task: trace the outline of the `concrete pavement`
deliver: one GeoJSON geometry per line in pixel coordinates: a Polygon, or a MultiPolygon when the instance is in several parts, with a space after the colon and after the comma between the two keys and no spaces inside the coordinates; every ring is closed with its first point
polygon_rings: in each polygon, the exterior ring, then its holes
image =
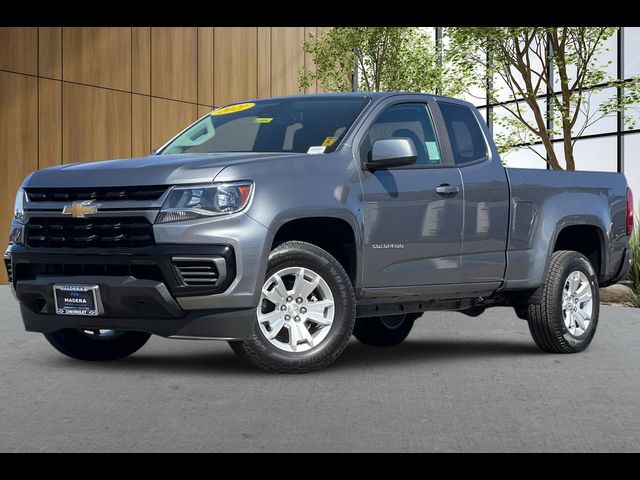
{"type": "Polygon", "coordinates": [[[640,310],[604,306],[595,339],[588,351],[575,355],[553,355],[540,352],[531,339],[526,325],[507,308],[493,309],[474,319],[455,313],[429,313],[419,320],[405,344],[387,349],[362,346],[353,340],[335,366],[314,374],[295,376],[266,374],[245,366],[223,342],[169,340],[155,337],[131,358],[111,363],[85,363],[66,358],[53,349],[40,334],[24,332],[16,304],[7,286],[0,289],[0,451],[470,451],[640,451],[640,310]]]}

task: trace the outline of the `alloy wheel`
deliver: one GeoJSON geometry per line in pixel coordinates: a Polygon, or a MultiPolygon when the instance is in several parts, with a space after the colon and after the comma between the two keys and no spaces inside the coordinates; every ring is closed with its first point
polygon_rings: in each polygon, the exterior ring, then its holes
{"type": "Polygon", "coordinates": [[[269,277],[263,285],[260,303],[257,309],[257,317],[260,330],[270,343],[279,349],[288,352],[304,352],[320,344],[327,336],[333,323],[335,312],[335,304],[333,295],[327,283],[319,274],[308,268],[300,267],[289,267],[280,270],[269,277]]]}

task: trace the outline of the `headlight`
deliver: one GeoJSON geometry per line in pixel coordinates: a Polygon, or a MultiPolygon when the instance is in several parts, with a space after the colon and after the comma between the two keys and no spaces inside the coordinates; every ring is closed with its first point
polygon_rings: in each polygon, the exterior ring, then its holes
{"type": "Polygon", "coordinates": [[[214,183],[206,185],[179,187],[173,188],[165,201],[155,223],[165,223],[205,217],[236,213],[242,211],[248,204],[253,193],[253,182],[246,181],[227,183],[214,183]]]}
{"type": "Polygon", "coordinates": [[[14,212],[14,218],[17,222],[24,223],[25,214],[24,213],[24,206],[25,194],[24,189],[20,188],[17,193],[15,201],[14,212]]]}

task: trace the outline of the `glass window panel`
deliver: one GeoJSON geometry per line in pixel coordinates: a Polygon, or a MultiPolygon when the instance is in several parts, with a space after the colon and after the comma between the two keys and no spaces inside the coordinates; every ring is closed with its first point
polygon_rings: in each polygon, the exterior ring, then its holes
{"type": "Polygon", "coordinates": [[[505,135],[508,129],[503,126],[500,120],[511,115],[504,107],[500,106],[495,106],[497,107],[493,107],[493,132],[494,136],[501,135],[505,135]]]}
{"type": "MultiPolygon", "coordinates": [[[[603,102],[604,102],[616,96],[616,88],[608,88],[602,90],[591,92],[585,92],[584,102],[581,107],[576,123],[572,131],[572,136],[578,136],[583,127],[587,124],[586,129],[582,132],[581,136],[614,132],[617,130],[617,119],[615,114],[611,114],[603,117],[600,108],[603,102]]],[[[557,125],[556,129],[561,133],[561,125],[557,125]]],[[[563,138],[560,133],[557,138],[563,138]]]]}
{"type": "MultiPolygon", "coordinates": [[[[500,120],[504,118],[514,118],[512,114],[504,106],[498,106],[493,109],[494,117],[494,135],[507,135],[510,130],[510,127],[506,127],[502,125],[500,120]]],[[[524,101],[520,101],[518,105],[526,122],[534,127],[536,124],[534,115],[532,111],[524,101]]],[[[546,99],[539,99],[537,102],[542,113],[545,115],[546,111],[546,99]]],[[[507,106],[511,109],[515,108],[514,103],[507,106]]],[[[529,133],[527,139],[529,139],[533,134],[529,133]]],[[[534,140],[538,140],[537,136],[534,140]]]]}
{"type": "Polygon", "coordinates": [[[597,63],[605,68],[605,79],[617,79],[617,31],[605,41],[603,50],[597,59],[597,63]]]}
{"type": "MultiPolygon", "coordinates": [[[[495,74],[493,80],[494,94],[496,98],[497,102],[505,102],[514,99],[511,90],[508,86],[507,82],[503,78],[502,76],[495,74]]],[[[514,73],[520,78],[518,72],[514,73]]]]}
{"type": "Polygon", "coordinates": [[[624,27],[624,74],[625,78],[640,75],[640,27],[624,27]]]}
{"type": "MultiPolygon", "coordinates": [[[[601,52],[597,59],[595,60],[597,65],[604,68],[605,74],[605,80],[617,78],[617,33],[615,33],[605,41],[601,52]]],[[[567,75],[570,83],[576,79],[576,69],[574,65],[568,63],[567,68],[567,75]]],[[[554,79],[555,91],[560,91],[560,78],[556,67],[554,65],[554,79]]]]}
{"type": "MultiPolygon", "coordinates": [[[[617,172],[617,144],[615,136],[590,139],[581,139],[576,142],[574,148],[574,157],[576,165],[576,170],[590,171],[617,172]]],[[[555,142],[554,148],[560,164],[564,169],[566,165],[564,154],[564,147],[562,142],[555,142]]]]}
{"type": "Polygon", "coordinates": [[[459,99],[465,100],[477,106],[481,106],[486,105],[486,89],[473,86],[466,91],[459,95],[459,99]]]}
{"type": "MultiPolygon", "coordinates": [[[[458,98],[469,102],[476,106],[481,106],[486,104],[486,88],[473,86],[455,96],[458,98]]],[[[449,51],[451,43],[451,37],[446,27],[443,28],[442,47],[445,53],[449,51]]],[[[450,66],[446,62],[444,67],[450,66]]],[[[476,68],[480,69],[483,68],[479,66],[476,68]]],[[[434,39],[435,37],[435,27],[434,29],[434,39]]]]}
{"type": "MultiPolygon", "coordinates": [[[[560,91],[561,89],[560,75],[556,66],[554,65],[553,77],[554,91],[560,91]]],[[[567,64],[567,67],[566,67],[568,79],[570,84],[574,81],[576,77],[575,72],[576,74],[576,67],[572,64],[567,64]]]]}
{"type": "MultiPolygon", "coordinates": [[[[496,96],[499,102],[517,99],[522,97],[518,92],[517,84],[522,90],[526,90],[522,75],[512,66],[511,71],[512,81],[514,81],[513,90],[513,95],[512,90],[502,76],[496,74],[494,77],[494,87],[496,90],[496,96]]],[[[537,55],[544,55],[544,52],[539,51],[536,41],[530,48],[529,55],[529,62],[532,72],[531,77],[534,87],[538,80],[538,74],[543,73],[544,69],[541,61],[537,55]]],[[[537,94],[542,94],[546,92],[545,83],[541,81],[537,94]]]]}
{"type": "Polygon", "coordinates": [[[449,136],[454,158],[456,165],[462,165],[479,160],[487,156],[487,150],[485,140],[477,119],[469,109],[461,105],[447,102],[441,102],[440,108],[449,136]]]}
{"type": "Polygon", "coordinates": [[[501,158],[508,168],[523,168],[546,169],[546,161],[534,152],[537,152],[544,156],[546,151],[542,145],[534,145],[530,147],[525,147],[513,150],[501,155],[501,158]]]}
{"type": "Polygon", "coordinates": [[[405,138],[413,143],[417,154],[416,164],[435,165],[442,163],[438,142],[429,113],[425,104],[416,103],[394,104],[382,112],[371,126],[362,141],[360,148],[361,159],[366,162],[371,161],[371,156],[374,144],[377,140],[396,138],[405,138]]]}
{"type": "MultiPolygon", "coordinates": [[[[631,188],[634,194],[634,200],[636,207],[640,204],[640,133],[635,133],[633,134],[628,134],[624,136],[624,171],[628,184],[631,188]]],[[[636,208],[636,212],[640,211],[640,209],[636,208]]]]}
{"type": "Polygon", "coordinates": [[[281,152],[286,151],[307,152],[310,147],[321,145],[330,138],[334,139],[327,148],[327,153],[339,146],[340,138],[368,103],[368,99],[356,97],[313,98],[285,97],[271,99],[257,100],[253,103],[239,104],[220,109],[202,118],[173,140],[162,150],[161,154],[229,152],[281,152]],[[287,128],[294,124],[291,150],[285,150],[284,144],[287,128]],[[302,123],[302,128],[296,128],[298,123],[302,123]],[[269,120],[260,122],[258,118],[269,120]]]}
{"type": "Polygon", "coordinates": [[[640,129],[640,104],[636,103],[630,105],[625,109],[624,116],[625,120],[624,125],[624,130],[633,130],[640,129]],[[628,123],[630,119],[631,123],[628,123]]]}

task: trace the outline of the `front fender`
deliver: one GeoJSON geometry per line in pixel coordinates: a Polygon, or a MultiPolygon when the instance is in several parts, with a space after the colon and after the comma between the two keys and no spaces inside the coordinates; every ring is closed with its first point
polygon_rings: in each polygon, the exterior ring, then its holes
{"type": "Polygon", "coordinates": [[[358,173],[352,159],[351,148],[345,147],[339,151],[324,155],[310,155],[288,156],[271,159],[267,162],[260,162],[232,165],[226,168],[214,179],[219,182],[249,179],[255,182],[255,193],[250,207],[246,214],[269,230],[272,239],[283,225],[292,220],[315,217],[342,219],[349,224],[353,230],[356,244],[358,270],[355,288],[362,284],[361,263],[363,230],[362,191],[358,173]]]}

